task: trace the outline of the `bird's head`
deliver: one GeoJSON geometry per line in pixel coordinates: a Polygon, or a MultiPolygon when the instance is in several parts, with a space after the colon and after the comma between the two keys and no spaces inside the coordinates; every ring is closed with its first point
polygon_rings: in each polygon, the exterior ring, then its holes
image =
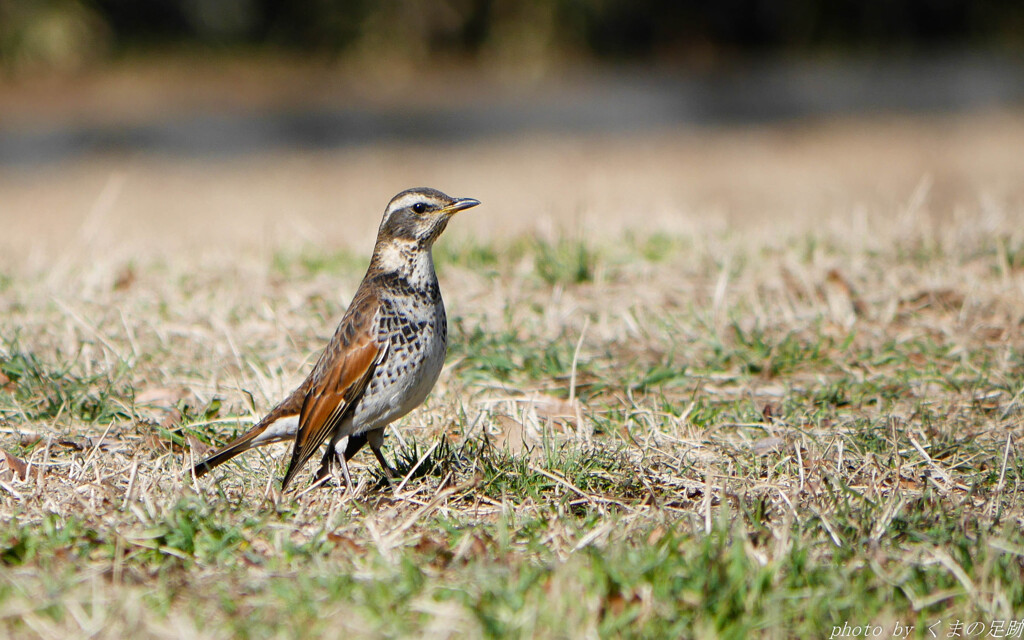
{"type": "Polygon", "coordinates": [[[455,213],[479,205],[479,201],[469,198],[453,198],[437,190],[429,188],[415,188],[401,192],[391,200],[385,211],[378,235],[378,243],[393,241],[415,243],[422,248],[429,249],[446,227],[448,222],[455,213]]]}

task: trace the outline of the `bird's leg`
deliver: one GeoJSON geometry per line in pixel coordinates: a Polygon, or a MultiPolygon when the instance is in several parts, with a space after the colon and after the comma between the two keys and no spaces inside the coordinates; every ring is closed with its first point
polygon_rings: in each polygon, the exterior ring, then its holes
{"type": "Polygon", "coordinates": [[[398,477],[397,473],[390,467],[383,455],[381,448],[383,444],[384,436],[384,429],[382,428],[367,433],[365,437],[368,441],[375,456],[380,464],[385,475],[390,480],[394,479],[398,477]]]}
{"type": "Polygon", "coordinates": [[[342,473],[346,483],[346,489],[350,491],[354,489],[347,464],[346,458],[343,456],[339,456],[338,459],[342,473]]]}
{"type": "MultiPolygon", "coordinates": [[[[352,483],[347,464],[347,461],[357,453],[366,443],[367,439],[365,434],[359,434],[355,435],[351,435],[347,437],[346,447],[343,454],[337,456],[339,462],[348,487],[355,488],[352,483]]],[[[338,449],[335,449],[336,454],[338,449]]]]}
{"type": "Polygon", "coordinates": [[[351,459],[366,443],[367,439],[365,434],[348,436],[346,446],[343,453],[338,449],[338,442],[332,442],[325,453],[322,459],[320,468],[317,473],[315,480],[319,480],[331,473],[331,466],[332,460],[337,459],[342,469],[342,472],[348,485],[351,486],[351,480],[347,466],[347,460],[351,459]]]}
{"type": "Polygon", "coordinates": [[[331,443],[324,455],[321,461],[321,464],[314,478],[314,481],[318,481],[331,473],[331,464],[334,454],[334,443],[331,443]]]}

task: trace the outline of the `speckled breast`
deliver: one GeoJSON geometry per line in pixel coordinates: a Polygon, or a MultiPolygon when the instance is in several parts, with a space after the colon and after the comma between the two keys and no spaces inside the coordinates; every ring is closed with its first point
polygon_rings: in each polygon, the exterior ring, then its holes
{"type": "Polygon", "coordinates": [[[434,299],[424,296],[400,296],[384,301],[378,316],[378,327],[381,342],[387,344],[387,354],[374,373],[361,400],[354,408],[352,419],[353,433],[361,433],[382,427],[403,416],[422,403],[436,382],[444,363],[447,344],[447,322],[443,302],[438,294],[434,299]]]}

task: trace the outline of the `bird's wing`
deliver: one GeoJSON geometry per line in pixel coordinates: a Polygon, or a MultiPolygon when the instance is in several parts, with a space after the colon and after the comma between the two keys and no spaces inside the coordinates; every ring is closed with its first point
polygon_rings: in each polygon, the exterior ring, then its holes
{"type": "Polygon", "coordinates": [[[299,415],[299,423],[290,464],[282,483],[283,491],[301,468],[337,427],[348,411],[361,396],[372,375],[387,353],[386,345],[378,341],[378,313],[381,301],[366,288],[361,288],[350,306],[337,331],[312,372],[299,415]]]}

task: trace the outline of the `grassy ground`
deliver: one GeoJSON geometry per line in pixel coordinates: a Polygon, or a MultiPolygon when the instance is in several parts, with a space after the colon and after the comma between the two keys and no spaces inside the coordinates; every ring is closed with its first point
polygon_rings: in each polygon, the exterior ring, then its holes
{"type": "MultiPolygon", "coordinates": [[[[599,208],[624,211],[615,234],[530,218],[534,231],[467,234],[479,221],[457,219],[435,252],[452,325],[448,365],[426,405],[390,429],[386,447],[407,477],[388,487],[369,453],[356,457],[354,492],[331,487],[277,494],[287,447],[251,452],[196,483],[181,473],[195,456],[238,433],[301,379],[340,316],[365,267],[367,244],[267,239],[185,251],[163,237],[119,248],[94,229],[108,204],[99,195],[69,250],[14,246],[0,265],[0,446],[10,454],[0,481],[0,635],[132,637],[444,636],[849,637],[868,624],[926,639],[959,630],[1012,631],[1024,620],[1024,427],[1024,327],[1021,169],[999,163],[1012,139],[928,179],[930,154],[899,170],[916,180],[902,193],[879,171],[880,194],[865,188],[874,170],[862,147],[859,172],[824,184],[837,202],[831,210],[801,175],[813,175],[828,143],[799,141],[806,160],[767,132],[706,135],[702,149],[726,147],[713,170],[738,176],[737,193],[795,193],[794,200],[736,205],[726,214],[689,210],[677,184],[640,189],[639,199],[663,197],[660,215],[678,219],[661,232],[630,216],[628,194],[602,182],[608,159],[587,159],[599,208]],[[781,161],[744,166],[751,154],[781,161]]],[[[537,147],[529,143],[507,151],[469,149],[470,161],[500,165],[537,147]]],[[[657,164],[666,175],[696,159],[662,141],[657,164]]],[[[913,155],[929,137],[902,144],[884,127],[873,130],[898,158],[913,155]]],[[[45,179],[33,175],[0,183],[17,202],[45,179]]],[[[548,184],[513,168],[525,189],[549,195],[548,184]]],[[[498,194],[501,175],[480,188],[498,194]]]]}

